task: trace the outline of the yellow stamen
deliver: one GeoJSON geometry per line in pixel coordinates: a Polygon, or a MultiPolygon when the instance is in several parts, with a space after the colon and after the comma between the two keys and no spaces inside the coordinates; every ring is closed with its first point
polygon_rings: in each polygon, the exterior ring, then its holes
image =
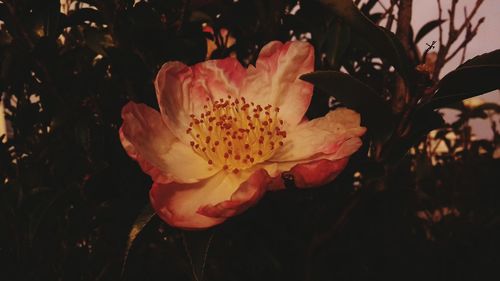
{"type": "Polygon", "coordinates": [[[193,138],[190,144],[195,152],[207,160],[208,164],[230,171],[236,174],[241,170],[245,169],[269,159],[274,153],[278,147],[283,146],[283,139],[286,138],[286,133],[282,128],[284,121],[278,118],[279,108],[268,105],[264,107],[258,104],[249,103],[243,98],[236,98],[229,96],[227,98],[214,101],[208,99],[203,112],[198,116],[191,114],[191,122],[185,132],[193,138]]]}

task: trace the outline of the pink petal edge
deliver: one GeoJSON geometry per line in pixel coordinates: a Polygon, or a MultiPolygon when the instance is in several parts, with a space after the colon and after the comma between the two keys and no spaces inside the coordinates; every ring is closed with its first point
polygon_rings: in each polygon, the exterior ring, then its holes
{"type": "Polygon", "coordinates": [[[288,125],[293,126],[299,123],[302,119],[310,103],[313,89],[313,85],[299,79],[302,74],[308,73],[314,71],[314,49],[309,43],[298,41],[288,42],[284,44],[278,41],[272,41],[263,47],[257,60],[255,67],[249,65],[241,90],[241,95],[248,99],[258,104],[265,105],[270,104],[280,108],[280,118],[284,120],[288,125]]]}
{"type": "Polygon", "coordinates": [[[271,180],[267,172],[263,169],[259,169],[252,174],[246,181],[242,183],[238,189],[232,194],[231,199],[215,204],[208,204],[199,208],[198,213],[206,216],[218,218],[223,217],[228,218],[241,213],[259,201],[265,193],[271,180]]]}

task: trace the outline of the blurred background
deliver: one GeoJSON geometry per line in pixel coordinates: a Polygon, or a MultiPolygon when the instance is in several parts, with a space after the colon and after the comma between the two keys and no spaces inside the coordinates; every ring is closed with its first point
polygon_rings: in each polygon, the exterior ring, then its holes
{"type": "MultiPolygon", "coordinates": [[[[1,0],[0,5],[0,87],[2,98],[0,111],[0,280],[397,280],[495,280],[499,278],[500,254],[499,125],[499,91],[442,106],[435,115],[415,116],[412,124],[418,135],[395,134],[384,146],[385,158],[379,158],[374,132],[367,134],[362,147],[339,178],[324,187],[308,190],[291,189],[267,194],[261,202],[244,213],[211,230],[192,233],[172,228],[153,216],[147,206],[151,181],[125,153],[118,139],[121,106],[131,100],[157,108],[152,80],[165,61],[178,60],[190,65],[204,60],[235,56],[244,66],[254,63],[261,47],[271,40],[308,40],[315,48],[316,70],[342,71],[367,84],[390,107],[392,120],[401,120],[410,107],[399,107],[396,99],[399,76],[384,51],[374,50],[366,35],[350,25],[350,21],[323,4],[346,1],[248,0],[82,0],[78,1],[32,0],[1,0]]],[[[354,6],[375,24],[394,32],[405,48],[410,70],[422,74],[422,95],[463,62],[476,56],[499,48],[500,1],[463,1],[354,0],[354,6]],[[446,54],[439,53],[449,42],[449,10],[454,6],[455,27],[465,26],[446,54]],[[404,19],[412,24],[405,34],[399,30],[404,19]],[[399,7],[411,5],[410,13],[400,13],[399,7]],[[446,63],[438,65],[440,55],[446,63]],[[438,3],[442,9],[440,21],[438,3]]],[[[316,89],[307,117],[314,118],[344,104],[336,99],[334,86],[331,93],[316,89]]]]}

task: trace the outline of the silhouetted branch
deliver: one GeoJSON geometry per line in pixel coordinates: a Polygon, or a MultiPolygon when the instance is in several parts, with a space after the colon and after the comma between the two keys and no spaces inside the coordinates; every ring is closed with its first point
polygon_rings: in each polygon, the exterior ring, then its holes
{"type": "MultiPolygon", "coordinates": [[[[477,33],[479,26],[484,22],[484,18],[479,19],[478,23],[473,28],[472,20],[484,0],[477,0],[470,14],[467,14],[466,8],[464,8],[465,18],[463,23],[457,28],[455,25],[455,18],[457,5],[460,0],[453,0],[450,9],[448,10],[449,18],[449,27],[447,40],[444,43],[443,34],[443,29],[441,25],[439,27],[439,44],[440,46],[436,63],[432,77],[434,81],[439,80],[439,75],[444,65],[454,57],[462,50],[465,52],[467,44],[474,38],[477,33]],[[451,48],[464,31],[466,31],[464,39],[455,50],[451,51],[451,48]]],[[[442,11],[441,0],[437,0],[439,15],[439,19],[442,20],[442,11]]],[[[465,54],[463,54],[461,59],[465,59],[465,54]]]]}

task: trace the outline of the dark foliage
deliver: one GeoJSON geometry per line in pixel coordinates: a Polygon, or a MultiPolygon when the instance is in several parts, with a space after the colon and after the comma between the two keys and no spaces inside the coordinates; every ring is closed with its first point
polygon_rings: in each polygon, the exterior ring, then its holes
{"type": "MultiPolygon", "coordinates": [[[[357,9],[350,0],[301,1],[301,9],[291,14],[298,1],[200,0],[144,1],[74,0],[68,14],[62,13],[59,0],[3,0],[0,5],[0,86],[11,131],[0,144],[0,280],[202,280],[284,280],[492,280],[500,263],[500,219],[499,160],[493,157],[500,138],[493,121],[494,141],[473,141],[468,123],[471,118],[490,118],[499,112],[498,105],[486,104],[479,107],[466,107],[460,100],[498,88],[500,70],[498,50],[471,60],[435,85],[426,74],[415,70],[421,59],[408,56],[394,34],[373,24],[387,16],[370,12],[377,1],[367,1],[357,9]],[[360,111],[370,131],[363,146],[340,177],[325,187],[309,190],[290,189],[268,194],[257,206],[213,229],[194,233],[173,229],[154,216],[148,205],[148,190],[152,182],[125,153],[118,138],[121,107],[130,100],[157,107],[152,81],[160,66],[171,59],[193,64],[207,59],[207,39],[217,46],[210,56],[215,59],[234,54],[245,66],[254,62],[261,47],[271,40],[307,39],[309,35],[316,52],[316,69],[321,71],[303,77],[318,86],[307,116],[312,118],[324,115],[329,109],[329,99],[334,96],[339,106],[346,105],[360,111]],[[410,89],[408,103],[403,113],[392,113],[389,105],[397,77],[402,77],[410,89]],[[435,108],[454,107],[462,112],[455,124],[445,125],[435,108]],[[447,152],[436,154],[436,142],[446,144],[447,152]],[[231,46],[223,30],[227,30],[236,43],[231,46]],[[432,140],[426,135],[435,128],[440,128],[432,140]],[[214,33],[204,32],[203,23],[212,26],[214,33]],[[338,72],[342,66],[350,75],[338,72]]],[[[432,21],[416,34],[416,42],[443,21],[432,21]]]]}

